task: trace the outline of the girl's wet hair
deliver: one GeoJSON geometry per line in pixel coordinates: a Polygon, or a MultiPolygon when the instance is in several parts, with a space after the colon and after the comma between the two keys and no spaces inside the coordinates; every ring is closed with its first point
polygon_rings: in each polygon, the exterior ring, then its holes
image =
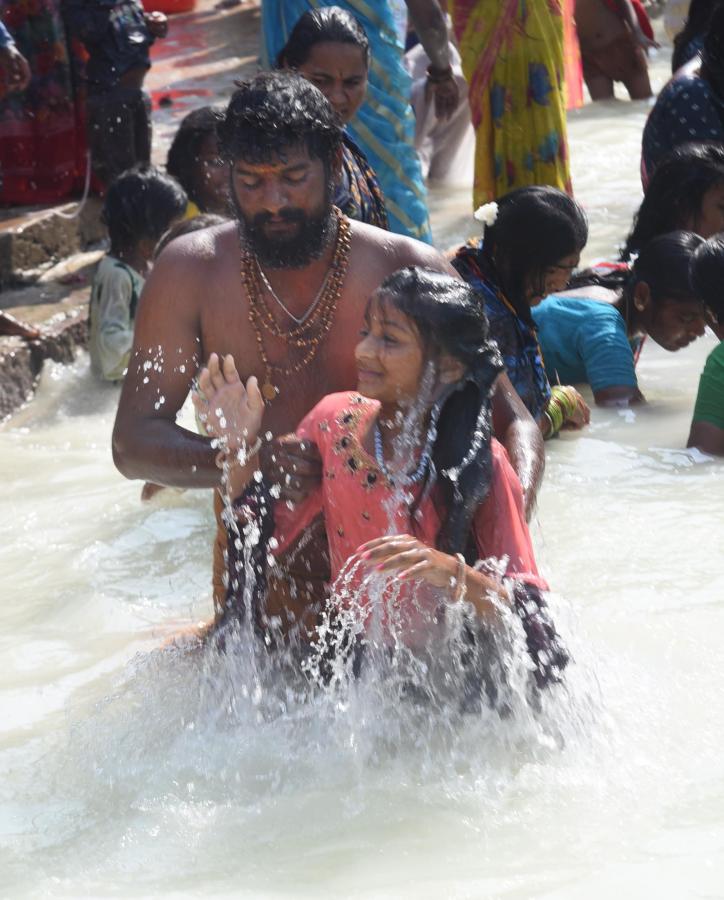
{"type": "Polygon", "coordinates": [[[709,20],[701,54],[702,64],[701,68],[702,74],[711,85],[720,103],[724,102],[724,2],[718,2],[709,20]]]}
{"type": "Polygon", "coordinates": [[[526,282],[532,277],[543,295],[546,270],[567,256],[580,253],[588,240],[588,224],[582,207],[566,193],[549,186],[529,186],[514,190],[501,197],[498,203],[498,215],[494,224],[485,228],[482,252],[484,262],[491,269],[500,288],[523,320],[532,325],[530,306],[526,299],[526,282]]]}
{"type": "Polygon", "coordinates": [[[615,290],[623,290],[624,296],[632,297],[637,284],[642,283],[648,284],[653,304],[668,301],[690,302],[698,297],[690,281],[689,273],[691,260],[696,250],[705,241],[700,236],[690,232],[679,230],[655,237],[644,246],[630,270],[623,268],[603,274],[595,270],[586,270],[573,277],[570,283],[571,288],[583,287],[595,285],[615,290]]]}
{"type": "Polygon", "coordinates": [[[686,49],[694,39],[705,34],[712,16],[720,0],[691,0],[686,20],[682,29],[673,39],[673,51],[671,65],[672,72],[675,72],[687,61],[684,56],[686,49]]]}
{"type": "Polygon", "coordinates": [[[716,318],[719,324],[724,324],[724,235],[718,235],[702,243],[696,250],[692,257],[690,267],[690,279],[693,290],[716,318]]]}
{"type": "Polygon", "coordinates": [[[291,32],[287,41],[277,57],[277,67],[295,69],[305,64],[313,47],[321,43],[340,43],[353,45],[359,47],[363,54],[365,65],[369,67],[370,50],[367,34],[355,17],[345,10],[336,6],[329,6],[307,11],[299,18],[291,32]]]}
{"type": "Polygon", "coordinates": [[[438,546],[448,552],[464,552],[472,562],[476,556],[471,539],[471,529],[475,512],[489,490],[492,466],[491,447],[491,400],[494,383],[503,366],[497,346],[490,339],[483,297],[469,285],[450,276],[417,267],[407,267],[393,274],[384,281],[370,302],[391,305],[415,324],[427,359],[434,361],[444,353],[462,362],[468,371],[462,380],[448,392],[432,416],[437,416],[437,433],[432,456],[445,507],[442,527],[437,539],[438,546]]]}
{"type": "Polygon", "coordinates": [[[184,214],[187,206],[187,195],[181,186],[174,178],[151,166],[142,166],[124,172],[112,182],[105,197],[102,219],[108,229],[111,245],[111,252],[128,251],[135,247],[144,238],[157,242],[173,222],[184,214]]]}
{"type": "Polygon", "coordinates": [[[714,187],[724,184],[724,147],[717,143],[689,143],[677,147],[662,160],[653,173],[643,200],[635,217],[633,227],[621,252],[621,259],[628,262],[646,244],[654,237],[686,226],[696,228],[705,194],[714,187]]]}
{"type": "Polygon", "coordinates": [[[241,159],[251,164],[264,164],[276,159],[284,159],[287,153],[294,148],[305,147],[311,158],[321,159],[327,173],[331,171],[335,159],[341,151],[342,132],[332,108],[320,90],[304,78],[291,71],[262,72],[250,81],[240,83],[229,104],[218,129],[220,148],[223,157],[232,163],[241,159]]]}
{"type": "Polygon", "coordinates": [[[166,167],[168,173],[177,179],[185,190],[189,198],[201,209],[200,200],[197,191],[198,182],[197,169],[201,147],[205,140],[212,136],[216,136],[222,113],[206,105],[191,112],[182,120],[169,149],[166,167]]]}

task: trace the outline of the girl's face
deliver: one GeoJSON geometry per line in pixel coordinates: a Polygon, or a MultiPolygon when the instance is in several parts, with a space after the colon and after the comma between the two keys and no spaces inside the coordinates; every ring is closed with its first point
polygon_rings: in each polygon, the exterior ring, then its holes
{"type": "Polygon", "coordinates": [[[634,301],[639,311],[644,305],[642,325],[647,334],[658,344],[667,351],[674,352],[684,348],[697,338],[703,336],[707,322],[705,309],[701,303],[694,299],[685,301],[663,298],[654,304],[650,298],[650,293],[646,284],[640,283],[636,288],[634,301]]]}
{"type": "Polygon", "coordinates": [[[368,71],[363,51],[358,45],[339,42],[320,42],[312,47],[306,61],[298,67],[298,72],[317,87],[325,96],[344,125],[348,124],[364,101],[367,89],[368,71]]]}
{"type": "Polygon", "coordinates": [[[710,188],[703,196],[700,210],[693,222],[688,223],[687,227],[703,238],[707,239],[720,232],[724,231],[724,182],[710,188]]]}
{"type": "Polygon", "coordinates": [[[201,143],[196,159],[196,169],[195,173],[196,191],[199,197],[202,211],[223,215],[228,214],[228,183],[229,177],[228,166],[220,156],[218,142],[216,135],[210,133],[201,143]]]}
{"type": "Polygon", "coordinates": [[[377,400],[386,405],[409,405],[418,396],[425,360],[418,330],[412,320],[397,310],[392,303],[381,304],[374,296],[368,308],[355,352],[358,374],[357,390],[366,397],[377,400]]]}
{"type": "Polygon", "coordinates": [[[555,263],[544,270],[542,279],[536,275],[528,276],[525,286],[526,298],[530,306],[538,305],[546,296],[565,290],[571,277],[572,273],[579,264],[580,258],[580,252],[574,252],[560,259],[555,263]]]}

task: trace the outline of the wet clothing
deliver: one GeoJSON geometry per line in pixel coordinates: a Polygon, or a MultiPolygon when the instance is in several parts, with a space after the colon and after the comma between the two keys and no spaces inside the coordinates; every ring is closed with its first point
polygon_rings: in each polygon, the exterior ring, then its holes
{"type": "Polygon", "coordinates": [[[151,124],[151,103],[149,95],[145,91],[116,85],[106,93],[90,94],[88,98],[88,135],[94,172],[103,184],[109,184],[120,174],[137,165],[150,163],[152,131],[151,124]]]}
{"type": "MultiPolygon", "coordinates": [[[[366,434],[379,410],[379,403],[348,392],[326,396],[304,419],[295,434],[316,443],[322,459],[322,483],[305,501],[290,509],[286,503],[276,502],[273,508],[275,545],[270,545],[277,560],[286,556],[314,524],[322,516],[326,527],[332,578],[349,591],[359,590],[358,597],[367,615],[371,600],[362,584],[363,574],[353,566],[358,546],[385,533],[414,533],[425,543],[433,547],[441,526],[440,499],[433,488],[420,497],[421,484],[408,488],[419,502],[414,518],[409,504],[362,445],[366,434]]],[[[567,660],[547,615],[541,594],[548,586],[538,573],[524,511],[522,489],[502,445],[492,438],[492,464],[489,490],[474,516],[471,538],[477,559],[498,561],[514,592],[514,605],[521,618],[541,683],[551,679],[567,660]]],[[[431,630],[436,627],[441,591],[421,585],[403,586],[390,582],[382,591],[397,590],[396,623],[412,645],[424,646],[431,630]]],[[[245,559],[243,547],[231,530],[228,536],[231,594],[226,608],[245,598],[244,579],[250,563],[265,582],[265,548],[251,549],[253,559],[245,559]]],[[[254,484],[234,506],[248,521],[271,503],[269,494],[254,484]]],[[[261,524],[262,537],[271,535],[268,525],[261,524]]],[[[383,629],[388,620],[384,611],[381,617],[383,629]]]]}
{"type": "Polygon", "coordinates": [[[105,380],[118,381],[124,377],[127,368],[133,341],[135,314],[144,280],[136,270],[111,255],[106,255],[100,262],[93,281],[89,310],[89,348],[92,372],[105,380]]]}
{"type": "Polygon", "coordinates": [[[724,430],[724,342],[721,342],[710,354],[707,359],[700,379],[693,417],[694,422],[707,422],[719,428],[724,430]]]}
{"type": "Polygon", "coordinates": [[[571,192],[567,141],[564,89],[565,74],[563,13],[559,0],[452,0],[449,9],[461,56],[463,72],[468,82],[472,121],[476,134],[475,169],[473,196],[475,206],[491,201],[515,188],[527,185],[546,184],[571,192]]]}
{"type": "Polygon", "coordinates": [[[475,244],[461,247],[451,262],[462,278],[484,296],[486,313],[490,328],[490,335],[497,343],[508,375],[516,391],[534,419],[538,420],[545,410],[551,395],[550,384],[544,366],[535,326],[523,320],[503,298],[495,283],[494,275],[486,271],[485,263],[482,257],[482,240],[475,244]]]}
{"type": "Polygon", "coordinates": [[[31,71],[31,80],[26,90],[0,95],[0,203],[14,205],[55,203],[82,189],[86,171],[86,131],[84,86],[82,82],[84,48],[66,30],[61,16],[59,0],[35,0],[31,2],[0,3],[0,20],[13,32],[10,40],[27,60],[31,71]]]}
{"type": "Polygon", "coordinates": [[[363,152],[346,132],[343,139],[342,171],[341,178],[336,187],[334,203],[347,217],[359,221],[387,230],[389,226],[382,192],[376,174],[370,166],[363,152]]]}
{"type": "MultiPolygon", "coordinates": [[[[348,128],[351,137],[363,151],[381,186],[390,230],[431,243],[432,239],[427,205],[427,194],[414,144],[415,122],[410,102],[411,80],[403,64],[404,45],[398,32],[393,3],[388,0],[339,0],[336,4],[353,15],[364,28],[370,43],[370,64],[368,89],[365,101],[348,128]]],[[[311,0],[262,0],[262,27],[266,60],[273,65],[297,21],[304,13],[319,5],[311,0]]]]}
{"type": "Polygon", "coordinates": [[[86,75],[91,93],[106,92],[115,87],[123,75],[135,68],[150,68],[150,47],[154,40],[145,21],[143,6],[136,0],[63,0],[64,14],[71,32],[83,42],[89,54],[86,75]]]}
{"type": "Polygon", "coordinates": [[[575,384],[588,383],[594,392],[613,386],[638,386],[635,371],[635,352],[639,344],[629,342],[623,317],[614,306],[608,303],[583,297],[564,297],[552,295],[533,308],[533,317],[536,324],[548,378],[552,383],[575,384]]]}
{"type": "Polygon", "coordinates": [[[646,185],[656,167],[664,156],[676,147],[687,142],[705,142],[710,141],[724,143],[724,100],[715,93],[709,82],[697,75],[683,74],[671,79],[661,91],[645,125],[642,142],[642,177],[646,185]]]}

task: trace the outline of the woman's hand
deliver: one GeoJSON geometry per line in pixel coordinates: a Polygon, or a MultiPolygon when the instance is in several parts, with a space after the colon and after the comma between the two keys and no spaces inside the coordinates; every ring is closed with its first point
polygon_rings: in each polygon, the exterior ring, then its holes
{"type": "Polygon", "coordinates": [[[399,580],[419,579],[434,587],[447,589],[453,592],[455,587],[455,580],[458,569],[458,561],[455,557],[430,547],[410,535],[388,535],[369,541],[358,548],[357,553],[367,568],[376,572],[396,575],[399,580]]]}
{"type": "Polygon", "coordinates": [[[192,401],[210,436],[223,440],[230,451],[235,451],[252,446],[257,438],[260,429],[264,411],[264,402],[255,376],[250,376],[245,387],[240,378],[232,355],[225,356],[221,366],[218,354],[212,353],[206,367],[202,369],[198,377],[198,384],[202,395],[193,392],[192,401]]]}
{"type": "Polygon", "coordinates": [[[590,409],[580,393],[573,387],[567,386],[566,390],[569,396],[576,401],[573,409],[568,411],[569,413],[564,420],[562,428],[570,430],[577,430],[581,429],[590,423],[590,409]]]}

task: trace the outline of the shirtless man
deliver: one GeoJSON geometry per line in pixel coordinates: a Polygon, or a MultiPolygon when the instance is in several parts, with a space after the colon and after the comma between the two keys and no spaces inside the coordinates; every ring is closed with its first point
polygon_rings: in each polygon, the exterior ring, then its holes
{"type": "MultiPolygon", "coordinates": [[[[212,352],[222,357],[232,354],[241,378],[257,375],[269,402],[264,425],[276,436],[287,435],[325,394],[352,389],[356,383],[354,349],[367,299],[388,274],[410,264],[455,273],[435,250],[423,243],[356,222],[339,221],[329,198],[340,160],[341,133],[332,110],[320,91],[300,76],[279,72],[261,74],[235,92],[219,131],[223,153],[231,164],[231,193],[239,221],[177,239],[162,253],[145,285],[136,320],[134,348],[122,392],[113,437],[114,461],[124,476],[177,487],[219,487],[220,474],[209,439],[177,426],[175,419],[190,390],[193,377],[212,352]],[[333,303],[333,317],[328,331],[320,324],[317,344],[304,349],[293,345],[286,336],[306,314],[311,321],[329,301],[328,289],[340,268],[347,269],[333,303]],[[339,248],[349,227],[347,261],[339,248]],[[273,316],[274,327],[263,317],[263,308],[273,316]],[[244,231],[244,245],[240,244],[239,223],[244,231]]],[[[528,509],[532,507],[542,470],[541,433],[504,375],[494,397],[494,425],[522,482],[528,509]]],[[[320,476],[316,456],[292,440],[265,461],[265,471],[272,483],[285,484],[288,499],[300,500],[320,476]]],[[[269,599],[266,608],[281,615],[290,601],[269,599]]]]}
{"type": "Polygon", "coordinates": [[[614,81],[623,82],[632,100],[645,99],[652,96],[646,52],[650,48],[659,46],[643,32],[632,0],[576,0],[575,13],[576,25],[581,51],[584,78],[592,100],[614,99],[614,81]]]}

